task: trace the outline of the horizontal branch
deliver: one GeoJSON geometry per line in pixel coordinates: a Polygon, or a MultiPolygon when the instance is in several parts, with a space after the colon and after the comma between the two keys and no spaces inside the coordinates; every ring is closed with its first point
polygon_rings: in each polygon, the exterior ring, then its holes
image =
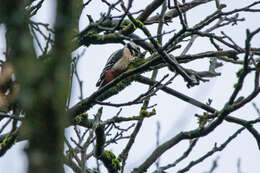
{"type": "MultiPolygon", "coordinates": [[[[191,104],[204,110],[208,112],[209,112],[213,113],[217,111],[217,110],[211,107],[210,106],[196,100],[177,91],[173,89],[166,86],[164,86],[160,84],[159,86],[161,90],[180,99],[191,104]]],[[[156,84],[157,82],[145,77],[141,76],[137,76],[137,78],[135,80],[139,82],[144,84],[151,85],[151,86],[156,84]]]]}
{"type": "MultiPolygon", "coordinates": [[[[193,8],[206,3],[213,1],[214,0],[193,0],[193,1],[185,3],[185,4],[179,6],[181,11],[184,12],[186,12],[192,9],[193,8]]],[[[165,14],[163,20],[165,22],[170,22],[172,18],[178,17],[178,13],[176,9],[174,9],[176,8],[172,9],[165,14]]],[[[155,16],[150,17],[142,23],[145,23],[143,24],[147,25],[155,23],[158,23],[160,19],[159,20],[160,16],[159,15],[155,15],[155,16]]]]}

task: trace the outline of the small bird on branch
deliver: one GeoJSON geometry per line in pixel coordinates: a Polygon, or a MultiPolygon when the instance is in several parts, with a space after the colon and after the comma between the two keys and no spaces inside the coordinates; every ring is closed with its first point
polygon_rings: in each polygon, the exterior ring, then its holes
{"type": "Polygon", "coordinates": [[[103,70],[97,83],[96,84],[97,87],[101,87],[105,85],[114,79],[122,73],[126,71],[129,65],[134,59],[135,57],[139,55],[140,51],[140,49],[135,43],[131,42],[125,45],[124,48],[118,50],[113,53],[112,54],[108,59],[106,64],[103,70]]]}

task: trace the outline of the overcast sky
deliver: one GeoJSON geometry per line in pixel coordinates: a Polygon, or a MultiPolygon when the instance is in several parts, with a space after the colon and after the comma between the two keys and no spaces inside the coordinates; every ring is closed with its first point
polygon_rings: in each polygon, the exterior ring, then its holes
{"type": "MultiPolygon", "coordinates": [[[[159,91],[156,97],[151,98],[151,104],[158,104],[156,107],[157,115],[151,118],[146,119],[129,156],[128,163],[128,169],[138,166],[149,154],[155,147],[156,122],[159,121],[161,125],[161,142],[166,141],[181,131],[191,130],[198,127],[197,120],[194,116],[195,113],[202,113],[202,110],[174,97],[159,91]]],[[[241,157],[241,168],[243,172],[249,173],[255,173],[259,171],[260,154],[256,143],[253,137],[247,131],[243,131],[223,152],[217,153],[202,163],[192,168],[190,172],[197,173],[201,173],[209,170],[214,159],[219,156],[217,173],[228,172],[236,172],[237,159],[241,157]]],[[[237,79],[235,73],[239,70],[240,66],[227,63],[217,70],[223,75],[213,79],[194,88],[188,89],[182,78],[178,77],[170,86],[178,91],[206,103],[208,98],[213,99],[212,107],[219,109],[223,108],[225,102],[233,90],[233,86],[237,79]]],[[[95,84],[104,65],[107,59],[112,52],[122,47],[122,45],[116,44],[110,44],[108,45],[98,45],[87,47],[85,56],[81,59],[78,68],[80,74],[80,78],[84,81],[84,97],[86,97],[96,90],[95,84]]],[[[240,127],[239,126],[224,122],[212,133],[206,137],[200,139],[190,157],[175,168],[168,171],[175,172],[185,166],[192,160],[196,159],[210,150],[214,145],[214,143],[221,144],[240,127]]],[[[27,142],[20,142],[10,149],[0,160],[0,173],[26,173],[26,158],[23,153],[23,148],[27,142]]],[[[239,45],[243,46],[245,37],[245,29],[248,28],[254,29],[259,27],[259,22],[255,22],[260,18],[260,13],[249,16],[246,12],[240,15],[246,17],[247,21],[231,28],[225,30],[225,33],[232,37],[239,45]]],[[[113,97],[108,100],[114,103],[119,103],[134,99],[139,94],[146,91],[147,87],[135,82],[118,95],[113,97]]],[[[161,157],[161,166],[172,162],[185,151],[190,142],[181,142],[161,157]]],[[[212,2],[207,5],[204,5],[194,9],[187,14],[189,23],[191,26],[212,12],[212,2]]],[[[98,19],[101,12],[106,10],[105,6],[97,6],[94,0],[81,16],[80,25],[80,30],[87,26],[88,22],[86,14],[91,14],[94,19],[98,19]]],[[[52,15],[54,11],[52,0],[46,0],[43,7],[34,19],[43,22],[53,23],[53,19],[52,15]]],[[[254,119],[258,117],[251,103],[230,115],[246,119],[254,119]]],[[[195,53],[212,50],[206,39],[198,39],[188,53],[195,53]]],[[[234,9],[245,5],[254,0],[220,0],[220,2],[228,4],[228,9],[234,9]]],[[[197,63],[193,63],[184,66],[200,71],[204,71],[208,69],[208,60],[206,59],[197,63]]],[[[138,114],[140,105],[123,108],[121,115],[131,116],[138,114]]],[[[253,76],[251,73],[246,79],[247,84],[240,93],[240,95],[247,95],[253,88],[252,84],[253,76]]],[[[103,119],[111,117],[117,113],[119,109],[104,107],[104,111],[103,119]]],[[[144,0],[140,1],[136,0],[133,5],[133,11],[140,9],[147,5],[151,0],[144,0]]],[[[77,84],[74,84],[71,105],[77,104],[79,93],[77,84]]],[[[4,27],[0,24],[0,43],[4,43],[4,27]]],[[[170,30],[178,26],[179,22],[177,19],[164,30],[170,30]]],[[[118,154],[125,145],[121,145],[109,149],[118,154]]],[[[166,69],[159,70],[158,80],[166,74],[170,72],[166,69]]],[[[260,37],[256,36],[251,43],[254,45],[260,45],[260,37]]],[[[88,112],[90,115],[95,113],[100,106],[96,106],[88,112]]],[[[6,45],[0,44],[0,57],[1,57],[6,45]]],[[[253,100],[260,106],[260,95],[253,100]]],[[[81,52],[84,48],[83,47],[73,54],[81,52]]],[[[156,27],[151,27],[151,31],[156,31],[156,27]]],[[[260,131],[259,124],[254,127],[260,131]]],[[[178,55],[181,51],[176,51],[174,55],[178,55]]],[[[150,76],[150,72],[145,75],[150,76]]]]}

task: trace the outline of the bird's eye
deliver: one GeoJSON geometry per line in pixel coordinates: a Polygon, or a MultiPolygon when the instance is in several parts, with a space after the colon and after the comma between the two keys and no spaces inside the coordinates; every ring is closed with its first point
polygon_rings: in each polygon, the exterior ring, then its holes
{"type": "Polygon", "coordinates": [[[128,42],[127,47],[131,53],[131,54],[135,56],[139,54],[140,50],[141,49],[137,46],[133,45],[130,43],[129,44],[128,42]]]}

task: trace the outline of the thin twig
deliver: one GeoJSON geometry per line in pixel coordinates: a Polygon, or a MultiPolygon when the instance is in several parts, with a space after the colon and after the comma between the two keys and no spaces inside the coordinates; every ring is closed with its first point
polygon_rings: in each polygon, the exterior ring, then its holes
{"type": "Polygon", "coordinates": [[[214,154],[214,153],[222,151],[226,146],[242,132],[245,128],[243,127],[238,130],[231,136],[222,144],[218,147],[217,147],[215,143],[215,146],[210,151],[199,158],[198,159],[191,162],[185,167],[177,172],[178,173],[183,173],[189,171],[191,168],[199,163],[200,163],[207,158],[214,154]]]}

